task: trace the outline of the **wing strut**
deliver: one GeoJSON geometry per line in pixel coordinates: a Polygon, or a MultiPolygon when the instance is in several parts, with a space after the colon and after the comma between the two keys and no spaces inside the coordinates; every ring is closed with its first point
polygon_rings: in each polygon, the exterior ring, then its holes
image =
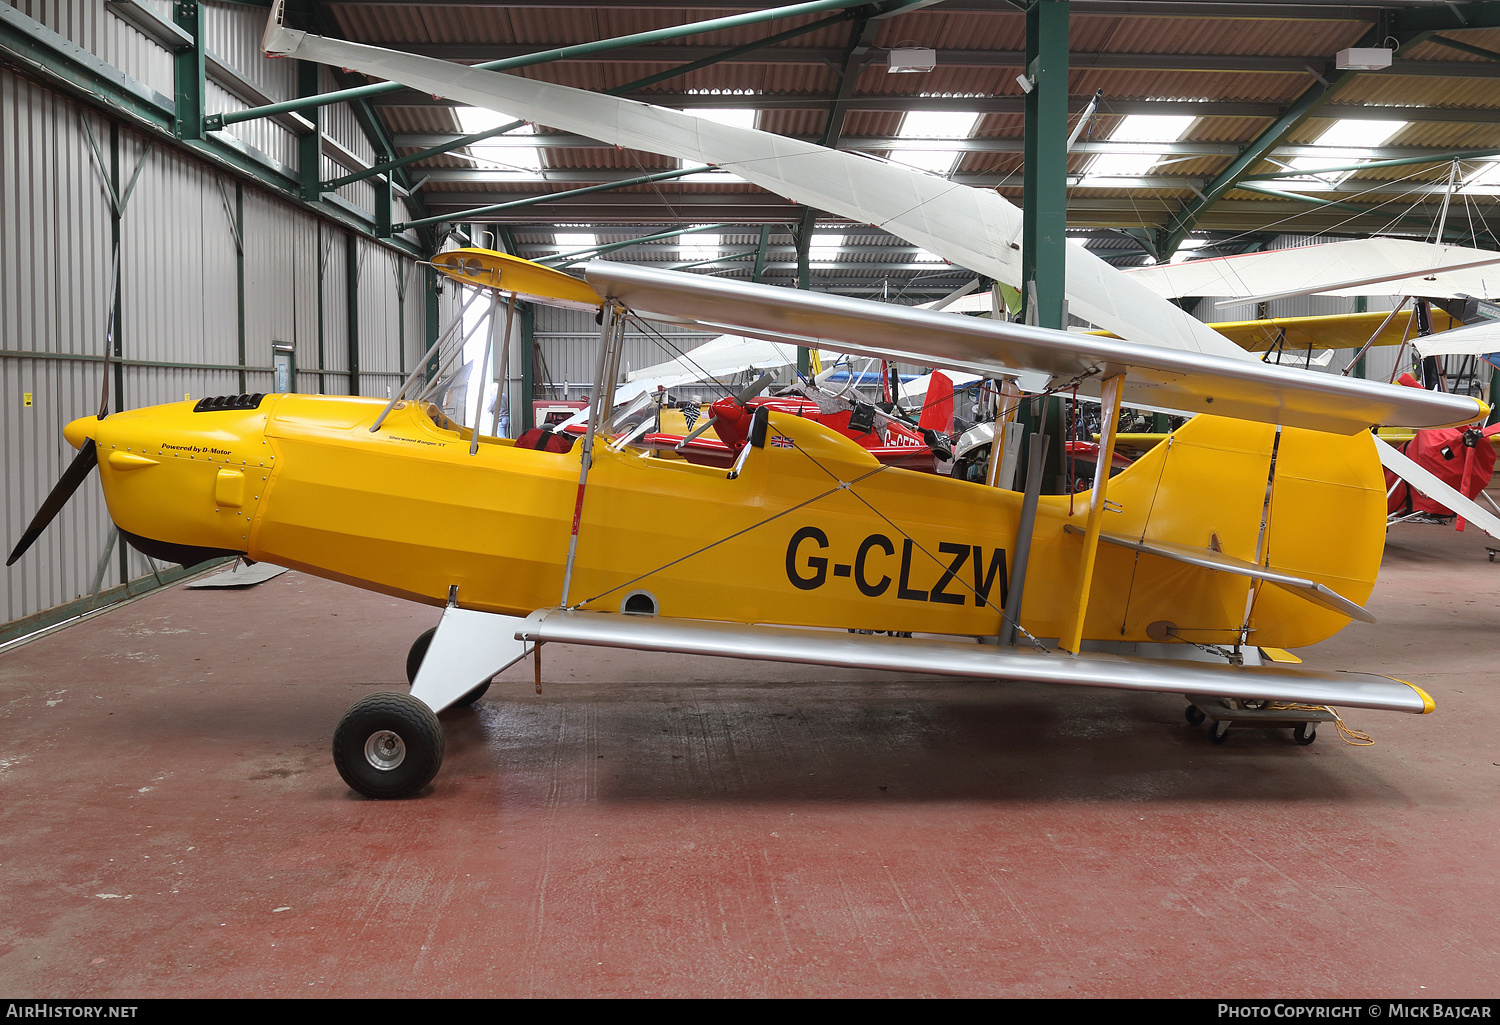
{"type": "Polygon", "coordinates": [[[600,425],[611,409],[624,330],[624,311],[616,303],[606,303],[603,312],[603,323],[592,395],[592,405],[581,454],[579,478],[562,586],[562,608],[568,608],[571,579],[575,561],[581,516],[589,470],[592,463],[595,437],[600,425]]]}
{"type": "Polygon", "coordinates": [[[1090,494],[1087,522],[1081,558],[1075,608],[1071,625],[1059,642],[1059,646],[1075,654],[1079,653],[1098,547],[1110,470],[1116,441],[1125,374],[1117,374],[1102,382],[1101,403],[1101,436],[1098,450],[1094,481],[1090,494]]]}

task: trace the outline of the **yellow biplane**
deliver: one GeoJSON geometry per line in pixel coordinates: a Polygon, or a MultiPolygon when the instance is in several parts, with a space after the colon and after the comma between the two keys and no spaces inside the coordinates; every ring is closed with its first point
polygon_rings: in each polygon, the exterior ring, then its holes
{"type": "MultiPolygon", "coordinates": [[[[1336,705],[1424,713],[1434,704],[1419,687],[1382,676],[1286,668],[1283,649],[1316,643],[1365,613],[1385,541],[1385,485],[1372,426],[1441,427],[1473,422],[1489,412],[1478,400],[1266,364],[1080,249],[1068,255],[1066,288],[1074,312],[1117,337],[1064,332],[601,261],[586,266],[587,284],[516,259],[470,250],[438,255],[433,265],[467,284],[492,290],[492,325],[502,293],[598,307],[602,329],[587,434],[565,451],[544,450],[459,425],[422,400],[249,394],[77,419],[64,432],[80,451],[10,556],[18,559],[96,465],[111,515],[128,541],[151,556],[187,563],[234,553],[444,608],[439,626],[412,647],[412,692],[374,695],[354,704],[334,732],[334,763],[352,788],[377,798],[416,794],[436,776],[444,752],[439,710],[475,699],[498,671],[550,641],[1187,695],[1189,718],[1213,717],[1215,741],[1240,720],[1291,725],[1307,744],[1322,713],[1280,706],[1336,705]],[[1105,426],[1091,492],[1043,497],[1036,447],[1023,492],[903,470],[813,420],[760,407],[730,469],[694,465],[602,432],[617,377],[624,325],[631,316],[962,372],[1002,381],[1002,421],[1017,412],[1019,375],[1042,375],[1046,391],[1098,396],[1105,426]],[[1122,404],[1198,414],[1118,476],[1108,474],[1122,404]]],[[[348,67],[612,142],[717,164],[814,208],[877,224],[996,280],[1017,280],[1021,213],[997,195],[831,150],[610,97],[289,30],[278,0],[268,21],[265,50],[348,67]]]]}
{"type": "MultiPolygon", "coordinates": [[[[1183,694],[1200,706],[1239,710],[1217,716],[1215,738],[1259,702],[1430,712],[1434,703],[1420,688],[1391,678],[1266,665],[1261,652],[1313,644],[1359,618],[1379,568],[1385,530],[1385,485],[1369,427],[1386,422],[1430,427],[1470,422],[1488,412],[1478,400],[1064,332],[600,261],[588,265],[586,283],[506,255],[465,250],[437,256],[434,266],[470,285],[601,309],[601,343],[588,434],[567,451],[539,451],[456,424],[427,402],[292,394],[239,396],[164,405],[73,421],[64,432],[79,453],[11,556],[14,563],[97,464],[110,514],[129,543],[155,558],[188,563],[238,554],[444,608],[439,627],[415,649],[412,693],[375,694],[354,704],[334,733],[334,761],[350,787],[377,798],[415,794],[431,782],[444,756],[439,710],[475,699],[495,674],[552,641],[1183,694]],[[859,445],[812,420],[762,409],[729,471],[634,449],[603,432],[627,317],[665,320],[1003,378],[1044,372],[1057,388],[1099,395],[1111,425],[1122,403],[1151,404],[1200,414],[1115,478],[1101,471],[1088,495],[1042,496],[1037,472],[1023,493],[881,465],[859,445]]],[[[1298,740],[1311,741],[1313,713],[1265,713],[1298,722],[1298,740]]],[[[1106,461],[1115,439],[1107,431],[1099,448],[1106,461]]]]}

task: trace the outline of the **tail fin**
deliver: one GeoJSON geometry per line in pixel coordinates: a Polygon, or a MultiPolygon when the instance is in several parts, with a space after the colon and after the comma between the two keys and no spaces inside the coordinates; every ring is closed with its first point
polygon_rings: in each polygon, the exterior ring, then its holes
{"type": "MultiPolygon", "coordinates": [[[[1372,592],[1385,542],[1385,494],[1381,467],[1368,432],[1349,437],[1198,415],[1110,482],[1108,496],[1121,510],[1106,517],[1104,532],[1147,545],[1223,554],[1222,564],[1241,560],[1320,584],[1361,606],[1372,592]]],[[[1164,633],[1181,640],[1220,644],[1232,642],[1247,622],[1251,645],[1292,648],[1319,642],[1348,624],[1349,617],[1293,591],[1224,569],[1191,564],[1106,544],[1100,551],[1085,635],[1126,640],[1160,639],[1164,633]]]]}
{"type": "Polygon", "coordinates": [[[934,371],[931,376],[929,385],[919,421],[919,429],[931,429],[943,434],[952,433],[954,411],[953,386],[950,378],[940,371],[934,371]]]}

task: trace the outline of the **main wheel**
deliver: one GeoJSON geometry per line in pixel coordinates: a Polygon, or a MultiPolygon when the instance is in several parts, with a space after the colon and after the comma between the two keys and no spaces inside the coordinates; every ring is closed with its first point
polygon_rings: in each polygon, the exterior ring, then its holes
{"type": "Polygon", "coordinates": [[[406,673],[409,684],[413,684],[428,651],[432,640],[438,628],[434,627],[425,631],[416,638],[410,647],[406,660],[406,673]]]}
{"type": "Polygon", "coordinates": [[[424,702],[407,694],[384,692],[363,697],[349,709],[339,723],[333,738],[334,763],[341,777],[353,789],[366,796],[376,798],[400,798],[416,794],[429,784],[440,768],[444,753],[444,734],[436,716],[424,702]]]}
{"type": "Polygon", "coordinates": [[[1221,744],[1225,742],[1231,725],[1229,721],[1225,720],[1217,720],[1211,724],[1209,732],[1211,741],[1215,744],[1221,744]]]}
{"type": "Polygon", "coordinates": [[[1293,738],[1297,744],[1304,746],[1312,744],[1316,738],[1316,724],[1312,722],[1302,722],[1295,726],[1293,732],[1293,738]]]}

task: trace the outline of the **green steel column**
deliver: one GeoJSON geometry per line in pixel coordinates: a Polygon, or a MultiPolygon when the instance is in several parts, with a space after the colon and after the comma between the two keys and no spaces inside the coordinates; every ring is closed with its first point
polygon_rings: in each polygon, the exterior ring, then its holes
{"type": "Polygon", "coordinates": [[[237,291],[237,325],[239,370],[237,376],[240,394],[248,393],[247,380],[245,368],[247,364],[247,348],[245,294],[245,258],[243,242],[244,222],[243,185],[237,182],[235,188],[236,279],[237,291]]]}
{"type": "Polygon", "coordinates": [[[194,45],[174,55],[175,130],[180,139],[202,139],[204,135],[205,56],[200,33],[201,7],[199,0],[176,0],[173,6],[173,20],[176,26],[193,37],[194,45]]]}
{"type": "MultiPolygon", "coordinates": [[[[298,138],[298,169],[302,199],[311,202],[319,201],[322,193],[321,180],[322,129],[326,119],[322,107],[313,107],[306,110],[304,116],[314,123],[315,130],[298,138]]],[[[299,60],[297,71],[297,94],[302,97],[317,95],[319,88],[319,64],[299,60]]]]}
{"type": "MultiPolygon", "coordinates": [[[[423,351],[427,350],[437,341],[440,331],[440,316],[439,311],[440,295],[438,290],[441,278],[436,270],[429,265],[423,265],[425,292],[425,331],[423,351]]],[[[425,379],[430,382],[439,372],[441,362],[440,353],[434,353],[429,360],[425,369],[425,379]]]]}
{"type": "MultiPolygon", "coordinates": [[[[810,289],[810,249],[816,218],[816,211],[808,208],[804,210],[794,235],[797,258],[797,288],[801,290],[810,289]]],[[[810,352],[804,347],[798,347],[797,372],[799,376],[808,376],[811,371],[810,352]]]]}
{"type": "Polygon", "coordinates": [[[1037,0],[1027,12],[1027,76],[1034,86],[1025,99],[1024,177],[1022,251],[1023,299],[1027,307],[1027,319],[1043,327],[1062,328],[1065,279],[1066,177],[1067,164],[1068,0],[1037,0]]]}
{"type": "MultiPolygon", "coordinates": [[[[1069,4],[1066,0],[1036,0],[1026,12],[1026,75],[1033,87],[1025,98],[1022,258],[1022,295],[1026,322],[1055,329],[1064,328],[1068,70],[1069,4]]],[[[1044,492],[1055,492],[1065,455],[1062,404],[1058,398],[1046,399],[1039,427],[1051,436],[1043,480],[1044,492]]]]}
{"type": "Polygon", "coordinates": [[[359,263],[358,256],[358,236],[352,232],[345,232],[345,271],[349,376],[349,395],[361,395],[359,378],[360,366],[360,352],[358,322],[359,263]]]}
{"type": "Polygon", "coordinates": [[[769,225],[762,225],[760,235],[752,277],[752,282],[760,283],[764,274],[770,227],[769,225]]]}
{"type": "MultiPolygon", "coordinates": [[[[123,336],[125,332],[123,313],[123,282],[124,273],[122,247],[122,212],[119,204],[114,202],[111,206],[111,230],[112,252],[119,265],[114,282],[115,291],[111,299],[113,307],[113,336],[111,352],[113,379],[110,383],[115,413],[125,410],[123,354],[123,336]]],[[[110,125],[110,163],[109,176],[113,193],[118,197],[121,187],[119,125],[111,120],[110,125]]],[[[121,563],[122,581],[128,579],[125,575],[124,546],[122,546],[121,563]]]]}
{"type": "MultiPolygon", "coordinates": [[[[1366,356],[1362,355],[1356,363],[1352,373],[1356,377],[1362,379],[1367,378],[1366,356]]],[[[1355,298],[1355,313],[1361,313],[1368,312],[1368,298],[1365,296],[1360,296],[1355,298]]]]}
{"type": "Polygon", "coordinates": [[[535,390],[535,352],[534,329],[535,307],[529,303],[518,304],[518,313],[520,329],[520,350],[524,355],[522,362],[521,398],[520,409],[512,412],[512,420],[516,421],[516,413],[519,413],[519,431],[530,430],[534,425],[534,414],[533,405],[535,390]]]}

